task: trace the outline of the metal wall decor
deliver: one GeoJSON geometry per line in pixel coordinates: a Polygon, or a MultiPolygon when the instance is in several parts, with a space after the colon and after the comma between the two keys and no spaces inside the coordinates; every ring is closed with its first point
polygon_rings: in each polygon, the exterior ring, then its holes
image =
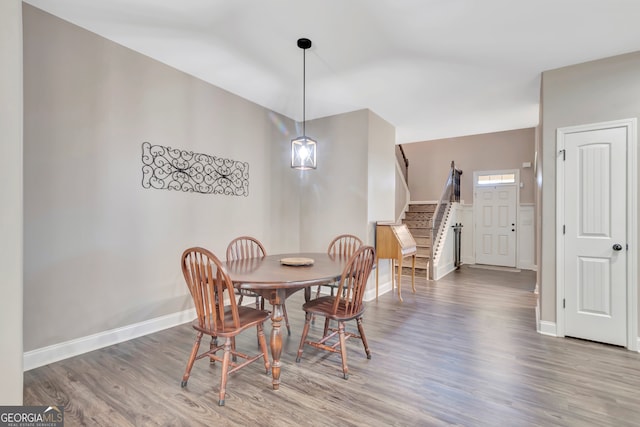
{"type": "Polygon", "coordinates": [[[239,196],[248,196],[249,178],[249,162],[241,162],[209,155],[157,145],[152,145],[148,142],[142,142],[142,168],[143,176],[141,185],[145,188],[165,189],[208,194],[219,194],[239,196]]]}

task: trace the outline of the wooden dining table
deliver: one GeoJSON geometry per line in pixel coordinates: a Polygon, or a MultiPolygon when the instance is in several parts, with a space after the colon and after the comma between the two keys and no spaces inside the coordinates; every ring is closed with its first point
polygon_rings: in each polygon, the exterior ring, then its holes
{"type": "Polygon", "coordinates": [[[263,297],[272,305],[270,345],[272,357],[272,382],[274,390],[278,390],[280,383],[281,359],[282,347],[281,324],[283,317],[282,303],[292,294],[301,289],[305,289],[305,300],[309,300],[311,287],[328,283],[339,280],[349,258],[337,256],[331,256],[326,253],[287,253],[255,258],[250,258],[226,262],[225,267],[231,279],[238,288],[249,289],[263,297]],[[311,259],[314,263],[303,265],[285,265],[280,260],[293,259],[305,259],[311,259]]]}

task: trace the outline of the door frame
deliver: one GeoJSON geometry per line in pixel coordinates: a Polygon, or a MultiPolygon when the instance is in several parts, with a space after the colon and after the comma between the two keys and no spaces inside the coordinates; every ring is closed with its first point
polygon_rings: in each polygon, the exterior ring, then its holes
{"type": "Polygon", "coordinates": [[[627,255],[627,270],[626,274],[627,284],[627,343],[625,347],[630,350],[638,351],[638,288],[637,279],[638,275],[637,240],[638,203],[637,196],[637,118],[625,119],[558,128],[556,132],[556,275],[556,336],[565,337],[565,320],[563,302],[565,291],[565,261],[564,254],[565,248],[562,228],[565,216],[565,211],[563,202],[565,186],[565,170],[564,163],[565,135],[588,131],[602,130],[612,128],[625,127],[627,131],[627,172],[626,177],[627,189],[626,193],[627,201],[626,223],[627,227],[626,242],[628,246],[627,255]]]}
{"type": "Polygon", "coordinates": [[[478,205],[476,202],[476,188],[490,187],[492,185],[477,185],[478,177],[482,175],[491,175],[508,174],[513,173],[515,176],[515,182],[512,184],[491,184],[497,187],[501,186],[514,185],[516,190],[516,198],[514,211],[516,224],[515,229],[516,234],[514,252],[515,250],[515,263],[514,261],[515,268],[520,268],[519,261],[520,235],[519,231],[520,215],[520,187],[521,183],[520,178],[520,169],[501,169],[499,170],[481,170],[473,172],[473,225],[474,223],[473,237],[474,241],[473,250],[474,263],[477,263],[477,258],[476,247],[478,240],[477,231],[478,229],[477,224],[479,212],[478,209],[478,205]]]}

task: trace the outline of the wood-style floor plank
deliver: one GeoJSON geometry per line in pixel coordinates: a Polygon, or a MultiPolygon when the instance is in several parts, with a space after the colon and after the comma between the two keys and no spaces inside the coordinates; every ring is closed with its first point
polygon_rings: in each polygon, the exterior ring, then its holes
{"type": "MultiPolygon", "coordinates": [[[[436,282],[416,278],[417,294],[410,293],[410,277],[403,277],[403,304],[390,292],[367,304],[364,323],[373,359],[367,360],[360,341],[348,340],[349,380],[343,380],[339,356],[306,347],[300,364],[294,361],[303,324],[302,293],[295,294],[286,302],[293,333],[283,338],[281,386],[279,391],[272,391],[270,378],[259,361],[229,377],[225,407],[217,407],[220,365],[210,366],[206,360],[196,361],[187,389],[181,389],[180,382],[195,334],[187,324],[25,372],[24,382],[24,405],[65,405],[65,426],[239,426],[432,426],[449,425],[486,426],[640,426],[640,355],[618,347],[573,339],[555,338],[536,334],[535,316],[534,273],[483,270],[464,267],[436,282]]],[[[253,351],[257,348],[254,330],[238,337],[238,348],[253,351]]],[[[322,318],[311,328],[310,335],[321,333],[322,318]]]]}

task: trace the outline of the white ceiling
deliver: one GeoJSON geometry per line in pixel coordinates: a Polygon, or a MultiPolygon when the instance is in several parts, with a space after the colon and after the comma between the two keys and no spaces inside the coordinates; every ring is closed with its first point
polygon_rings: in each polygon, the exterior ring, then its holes
{"type": "Polygon", "coordinates": [[[537,126],[538,120],[540,72],[604,57],[640,50],[640,0],[223,0],[24,0],[30,4],[293,119],[302,121],[302,50],[295,45],[298,38],[307,36],[314,44],[306,53],[306,120],[367,108],[397,127],[397,143],[403,143],[537,126]]]}

